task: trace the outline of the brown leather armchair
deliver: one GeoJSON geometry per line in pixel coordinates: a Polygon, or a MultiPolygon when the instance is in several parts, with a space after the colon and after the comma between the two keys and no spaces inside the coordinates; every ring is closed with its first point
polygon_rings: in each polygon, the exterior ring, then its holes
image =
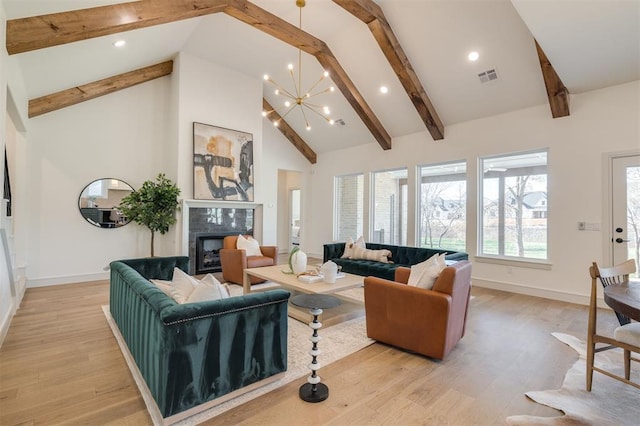
{"type": "Polygon", "coordinates": [[[443,269],[431,290],[406,285],[410,274],[410,268],[398,267],[395,273],[395,282],[375,277],[365,277],[364,288],[367,334],[372,339],[438,359],[443,359],[464,335],[471,284],[471,262],[461,261],[443,269]]]}
{"type": "MultiPolygon", "coordinates": [[[[246,256],[246,251],[237,249],[237,243],[238,235],[226,236],[223,240],[223,247],[219,252],[223,278],[226,282],[230,282],[242,285],[243,283],[244,269],[259,267],[277,265],[277,246],[259,246],[263,256],[246,256]]],[[[257,284],[265,281],[255,277],[251,277],[251,284],[257,284]]]]}

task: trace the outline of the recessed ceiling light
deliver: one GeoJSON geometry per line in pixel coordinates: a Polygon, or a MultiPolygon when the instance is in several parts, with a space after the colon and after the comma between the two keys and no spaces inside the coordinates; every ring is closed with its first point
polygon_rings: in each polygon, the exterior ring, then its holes
{"type": "Polygon", "coordinates": [[[384,94],[388,93],[388,88],[385,86],[381,86],[380,89],[379,89],[382,94],[384,94]]]}
{"type": "Polygon", "coordinates": [[[474,51],[473,51],[468,54],[468,59],[471,61],[476,61],[479,57],[479,56],[478,52],[474,51]]]}
{"type": "Polygon", "coordinates": [[[126,45],[126,41],[124,40],[118,40],[113,43],[113,46],[118,47],[124,47],[122,46],[126,45]]]}

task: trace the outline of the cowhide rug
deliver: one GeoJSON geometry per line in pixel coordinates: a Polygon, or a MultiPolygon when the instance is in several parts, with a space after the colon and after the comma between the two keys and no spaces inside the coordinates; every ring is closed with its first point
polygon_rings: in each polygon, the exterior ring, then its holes
{"type": "MultiPolygon", "coordinates": [[[[526,396],[538,403],[563,411],[566,415],[557,417],[539,417],[523,415],[511,416],[506,419],[508,424],[515,425],[640,425],[640,390],[594,371],[592,392],[586,392],[586,343],[573,336],[560,333],[551,333],[555,337],[578,352],[579,358],[569,370],[566,375],[561,388],[557,390],[537,391],[526,392],[526,396]]],[[[596,354],[596,365],[622,375],[623,369],[623,359],[622,350],[614,349],[596,354]]],[[[638,381],[640,367],[639,363],[632,362],[632,380],[638,381]]]]}

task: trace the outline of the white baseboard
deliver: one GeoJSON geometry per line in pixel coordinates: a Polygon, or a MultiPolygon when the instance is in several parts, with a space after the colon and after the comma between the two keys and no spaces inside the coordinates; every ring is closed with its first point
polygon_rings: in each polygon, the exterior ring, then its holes
{"type": "Polygon", "coordinates": [[[554,290],[542,289],[525,285],[487,280],[472,277],[472,285],[478,287],[493,289],[513,293],[526,295],[561,301],[584,305],[589,305],[590,296],[580,294],[554,290]]]}
{"type": "Polygon", "coordinates": [[[5,313],[4,317],[0,321],[0,347],[1,347],[7,334],[13,317],[15,312],[15,308],[13,306],[5,313]]]}
{"type": "Polygon", "coordinates": [[[108,280],[109,278],[109,272],[100,272],[102,273],[85,274],[50,277],[31,279],[27,280],[27,288],[31,288],[49,286],[91,281],[108,280]]]}

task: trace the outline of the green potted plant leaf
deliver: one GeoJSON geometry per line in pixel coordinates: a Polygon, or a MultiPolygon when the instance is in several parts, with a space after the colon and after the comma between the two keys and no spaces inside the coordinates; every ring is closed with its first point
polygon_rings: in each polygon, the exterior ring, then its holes
{"type": "Polygon", "coordinates": [[[151,257],[154,257],[154,237],[156,231],[165,234],[168,230],[170,226],[176,223],[176,213],[179,208],[177,196],[178,197],[181,191],[171,180],[167,179],[162,172],[156,177],[156,182],[150,181],[144,182],[141,188],[134,191],[122,199],[119,208],[128,219],[146,227],[151,231],[151,257]]]}

